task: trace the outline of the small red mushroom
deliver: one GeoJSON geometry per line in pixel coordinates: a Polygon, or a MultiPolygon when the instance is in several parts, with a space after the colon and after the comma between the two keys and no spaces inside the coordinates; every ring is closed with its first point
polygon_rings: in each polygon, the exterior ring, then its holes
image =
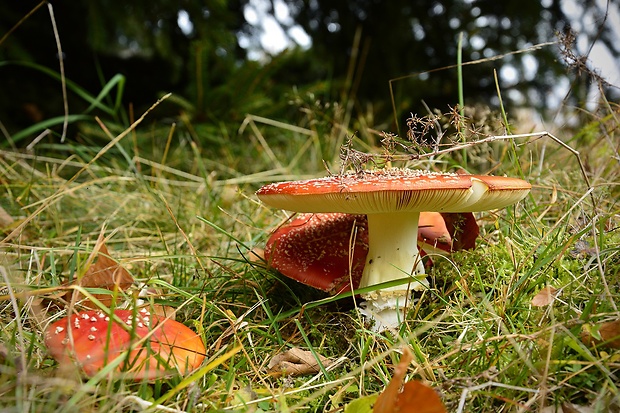
{"type": "Polygon", "coordinates": [[[133,378],[151,380],[177,372],[182,374],[192,371],[201,364],[205,357],[205,347],[200,337],[185,325],[170,319],[153,316],[145,308],[136,312],[129,310],[115,310],[112,318],[102,311],[94,310],[76,313],[55,322],[48,327],[45,333],[45,343],[51,354],[60,364],[76,362],[85,374],[92,377],[110,362],[120,356],[125,358],[116,369],[117,372],[129,372],[133,378]],[[141,341],[145,336],[152,332],[148,339],[141,341]]]}
{"type": "Polygon", "coordinates": [[[475,241],[479,234],[479,229],[475,217],[471,212],[465,213],[452,213],[422,212],[420,214],[418,230],[418,243],[421,249],[429,253],[449,253],[460,250],[467,250],[475,247],[475,241]]]}

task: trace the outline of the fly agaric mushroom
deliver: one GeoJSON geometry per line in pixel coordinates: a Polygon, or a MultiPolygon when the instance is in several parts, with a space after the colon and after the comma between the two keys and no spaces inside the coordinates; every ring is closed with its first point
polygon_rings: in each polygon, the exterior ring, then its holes
{"type": "Polygon", "coordinates": [[[113,318],[98,309],[76,313],[55,322],[48,327],[45,333],[45,343],[52,356],[61,364],[76,362],[87,376],[93,376],[107,364],[120,356],[125,358],[115,370],[131,373],[133,378],[152,380],[175,372],[184,373],[192,371],[201,364],[205,357],[205,348],[201,338],[189,328],[180,323],[166,318],[162,319],[151,315],[145,308],[135,312],[128,310],[115,310],[113,318]],[[146,340],[140,341],[150,334],[146,340]]]}
{"type": "Polygon", "coordinates": [[[380,331],[399,325],[403,315],[402,311],[409,298],[409,289],[420,290],[426,288],[424,270],[417,247],[418,219],[421,211],[454,212],[472,212],[505,207],[524,198],[532,187],[529,183],[515,178],[437,173],[405,169],[387,168],[380,170],[371,170],[302,181],[282,182],[265,185],[256,192],[259,199],[269,206],[299,212],[337,212],[367,215],[368,223],[369,250],[360,284],[361,288],[408,277],[410,283],[377,290],[364,295],[366,302],[362,304],[362,312],[375,321],[375,330],[380,331]]]}

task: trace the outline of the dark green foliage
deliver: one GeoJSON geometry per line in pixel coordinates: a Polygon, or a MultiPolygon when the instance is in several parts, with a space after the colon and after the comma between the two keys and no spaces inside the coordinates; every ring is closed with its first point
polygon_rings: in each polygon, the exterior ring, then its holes
{"type": "MultiPolygon", "coordinates": [[[[312,46],[308,51],[295,50],[264,65],[246,60],[247,50],[240,47],[238,36],[249,36],[256,48],[261,30],[246,21],[244,10],[257,6],[247,0],[210,2],[157,0],[145,1],[94,0],[86,2],[52,2],[63,51],[66,77],[95,96],[113,76],[120,75],[127,79],[122,95],[123,108],[132,103],[134,113],[141,113],[163,92],[173,92],[185,105],[161,105],[153,115],[161,118],[177,116],[180,111],[189,110],[195,122],[239,122],[247,112],[294,121],[286,97],[293,88],[323,90],[326,100],[359,99],[358,111],[371,102],[381,119],[391,119],[389,79],[456,64],[458,34],[464,34],[463,62],[524,49],[538,43],[552,41],[573,23],[582,28],[582,22],[569,22],[559,1],[540,2],[535,0],[501,2],[449,0],[432,2],[399,0],[386,2],[360,0],[307,2],[296,0],[285,1],[294,20],[278,22],[285,30],[299,25],[312,37],[312,46]],[[192,25],[191,32],[184,32],[178,21],[180,11],[192,25]]],[[[497,93],[492,73],[508,65],[516,71],[516,78],[501,84],[505,99],[544,108],[551,88],[567,74],[559,56],[562,48],[566,58],[578,70],[569,77],[582,79],[573,85],[573,98],[582,99],[591,79],[585,75],[582,59],[572,52],[569,37],[566,45],[551,46],[466,69],[463,88],[470,105],[478,102],[493,103],[497,93]],[[525,56],[535,62],[536,70],[526,70],[525,56]]],[[[0,120],[8,132],[13,134],[31,125],[63,114],[59,82],[36,70],[11,65],[0,68],[0,120]]],[[[33,63],[58,72],[58,55],[47,6],[42,6],[0,44],[0,61],[33,63]]],[[[432,108],[443,108],[457,101],[456,72],[443,70],[428,77],[407,77],[393,83],[400,124],[410,112],[425,114],[422,99],[432,108]]],[[[0,33],[6,33],[38,3],[33,1],[5,2],[0,13],[0,33]]],[[[82,114],[88,105],[69,88],[70,114],[82,114]]],[[[617,56],[618,50],[607,27],[602,25],[599,38],[612,54],[617,56]]],[[[585,7],[603,13],[593,1],[587,1],[585,7]]],[[[273,4],[265,2],[267,15],[275,15],[273,4]]]]}

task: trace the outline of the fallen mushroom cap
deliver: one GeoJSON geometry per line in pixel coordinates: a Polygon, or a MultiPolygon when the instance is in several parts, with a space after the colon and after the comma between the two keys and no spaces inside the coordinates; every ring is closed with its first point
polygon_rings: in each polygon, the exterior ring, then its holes
{"type": "Polygon", "coordinates": [[[125,359],[117,366],[116,371],[130,372],[133,378],[150,380],[177,372],[185,373],[193,370],[203,362],[206,350],[201,338],[184,324],[168,319],[160,319],[156,316],[151,316],[145,308],[135,313],[130,310],[115,310],[114,314],[124,325],[100,311],[95,310],[76,313],[55,322],[48,327],[45,333],[45,343],[51,354],[60,364],[76,362],[87,376],[93,376],[107,364],[128,351],[125,359]],[[142,338],[152,332],[147,340],[140,342],[142,338]]]}

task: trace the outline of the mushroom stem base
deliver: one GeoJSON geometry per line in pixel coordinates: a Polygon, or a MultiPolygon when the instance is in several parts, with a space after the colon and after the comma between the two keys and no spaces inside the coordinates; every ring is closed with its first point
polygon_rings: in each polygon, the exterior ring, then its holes
{"type": "Polygon", "coordinates": [[[370,321],[375,321],[372,325],[371,330],[378,333],[388,330],[394,330],[399,328],[405,317],[406,308],[411,304],[411,290],[419,291],[428,288],[428,282],[425,278],[409,285],[410,289],[402,289],[401,286],[375,291],[361,296],[366,300],[360,304],[359,311],[364,316],[370,321]]]}

